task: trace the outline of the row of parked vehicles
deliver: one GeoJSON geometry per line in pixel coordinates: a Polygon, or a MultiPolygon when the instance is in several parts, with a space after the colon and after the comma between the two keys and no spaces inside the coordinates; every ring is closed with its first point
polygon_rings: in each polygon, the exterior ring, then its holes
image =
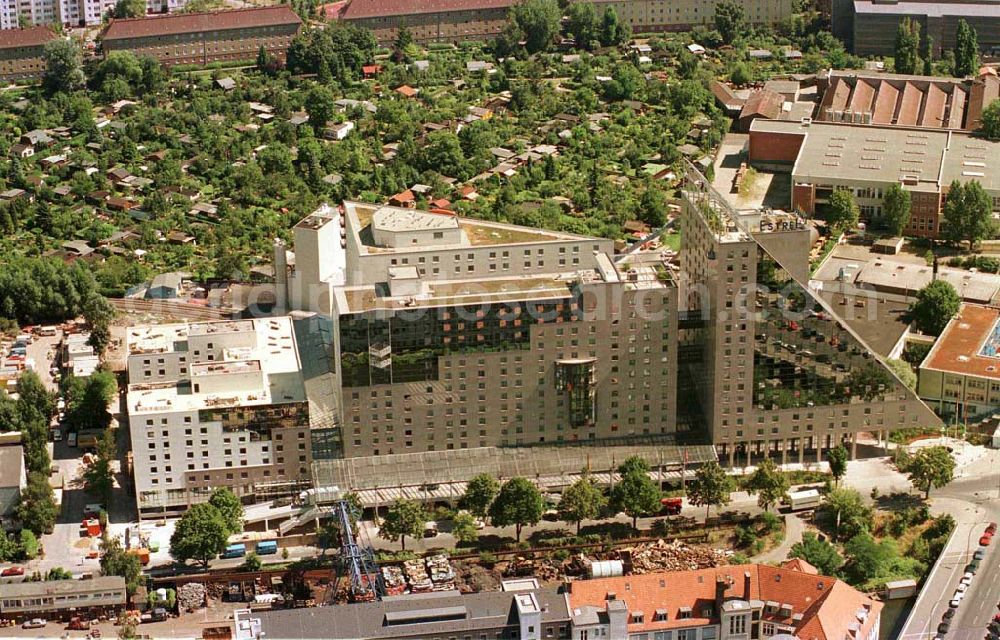
{"type": "MultiPolygon", "coordinates": [[[[937,629],[938,633],[934,640],[943,640],[950,630],[951,624],[975,577],[985,556],[987,548],[991,544],[993,536],[997,533],[997,523],[990,522],[979,539],[979,548],[974,552],[973,557],[969,564],[965,567],[965,571],[949,603],[949,607],[945,611],[937,629]]],[[[986,640],[1000,640],[1000,635],[992,630],[1000,631],[1000,615],[992,621],[986,640]]],[[[988,573],[985,579],[990,580],[994,577],[988,573]]]]}

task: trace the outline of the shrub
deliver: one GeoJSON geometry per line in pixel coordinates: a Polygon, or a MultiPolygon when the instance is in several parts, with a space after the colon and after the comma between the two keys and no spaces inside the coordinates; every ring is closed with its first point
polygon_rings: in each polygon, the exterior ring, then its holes
{"type": "Polygon", "coordinates": [[[484,566],[490,568],[494,566],[497,562],[497,557],[492,552],[484,551],[479,554],[479,563],[484,566]]]}

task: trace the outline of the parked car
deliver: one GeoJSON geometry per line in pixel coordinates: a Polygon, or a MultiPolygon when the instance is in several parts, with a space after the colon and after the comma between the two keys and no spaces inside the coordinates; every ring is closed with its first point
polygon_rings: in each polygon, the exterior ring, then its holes
{"type": "Polygon", "coordinates": [[[949,620],[954,617],[955,613],[955,609],[950,608],[945,610],[943,617],[945,620],[949,620]]]}
{"type": "Polygon", "coordinates": [[[995,534],[997,530],[997,523],[993,522],[990,522],[986,528],[986,532],[991,534],[995,534]]]}
{"type": "Polygon", "coordinates": [[[981,549],[979,549],[974,552],[973,559],[975,561],[982,561],[985,556],[985,552],[981,549]]]}
{"type": "Polygon", "coordinates": [[[27,620],[22,624],[22,628],[27,629],[45,628],[47,622],[46,620],[39,618],[27,620]]]}
{"type": "Polygon", "coordinates": [[[939,624],[937,629],[938,633],[942,635],[947,634],[950,629],[950,621],[943,621],[939,624]]]}
{"type": "Polygon", "coordinates": [[[0,573],[0,577],[20,576],[24,574],[24,567],[13,566],[5,569],[0,573]]]}
{"type": "Polygon", "coordinates": [[[980,538],[979,543],[980,546],[985,547],[990,545],[992,537],[990,536],[985,535],[980,538]]]}

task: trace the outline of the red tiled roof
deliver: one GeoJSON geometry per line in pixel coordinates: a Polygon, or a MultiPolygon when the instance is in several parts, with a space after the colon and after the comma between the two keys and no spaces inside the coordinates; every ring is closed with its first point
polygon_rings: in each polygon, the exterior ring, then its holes
{"type": "Polygon", "coordinates": [[[36,26],[27,28],[3,30],[0,34],[0,49],[13,48],[42,45],[58,37],[48,26],[36,26]]]}
{"type": "Polygon", "coordinates": [[[775,119],[780,115],[784,100],[781,95],[769,90],[764,89],[754,93],[748,98],[741,111],[740,116],[741,119],[749,116],[758,116],[770,119],[775,119]]]}
{"type": "Polygon", "coordinates": [[[417,90],[407,85],[402,85],[394,90],[400,94],[407,97],[413,97],[417,95],[417,90]]]}
{"type": "Polygon", "coordinates": [[[329,3],[321,5],[316,9],[318,13],[327,20],[335,20],[342,17],[343,12],[349,3],[349,0],[341,0],[341,1],[329,3]]]}
{"type": "Polygon", "coordinates": [[[628,624],[630,634],[711,624],[713,620],[703,617],[707,609],[712,609],[712,615],[718,618],[717,595],[721,593],[724,600],[754,600],[792,606],[792,614],[803,614],[800,622],[777,612],[764,612],[762,619],[795,626],[797,636],[805,640],[842,640],[847,636],[848,626],[857,621],[861,627],[854,637],[864,638],[878,619],[882,605],[834,578],[815,575],[810,572],[762,565],[735,565],[702,570],[656,573],[623,577],[570,582],[569,600],[572,609],[587,607],[605,608],[608,593],[614,593],[616,600],[624,601],[629,612],[643,611],[644,622],[628,624]],[[668,616],[665,621],[656,621],[653,612],[664,610],[668,616]],[[689,608],[691,618],[679,618],[680,608],[689,608]],[[866,609],[866,619],[861,624],[857,614],[866,609]]]}
{"type": "Polygon", "coordinates": [[[232,10],[170,15],[159,17],[145,17],[126,19],[113,19],[104,32],[103,37],[104,41],[142,37],[224,30],[266,26],[301,24],[301,20],[287,4],[264,7],[232,10]]]}
{"type": "Polygon", "coordinates": [[[515,4],[516,0],[396,0],[391,2],[387,0],[351,0],[350,4],[342,14],[342,18],[347,20],[377,17],[440,13],[460,11],[477,11],[502,8],[507,8],[515,4]]]}

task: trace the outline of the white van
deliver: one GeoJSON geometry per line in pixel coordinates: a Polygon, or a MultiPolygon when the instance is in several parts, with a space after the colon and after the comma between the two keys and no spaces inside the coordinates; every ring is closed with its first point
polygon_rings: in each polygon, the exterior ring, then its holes
{"type": "Polygon", "coordinates": [[[67,439],[68,446],[73,447],[77,447],[77,434],[74,432],[70,432],[67,439]]]}

